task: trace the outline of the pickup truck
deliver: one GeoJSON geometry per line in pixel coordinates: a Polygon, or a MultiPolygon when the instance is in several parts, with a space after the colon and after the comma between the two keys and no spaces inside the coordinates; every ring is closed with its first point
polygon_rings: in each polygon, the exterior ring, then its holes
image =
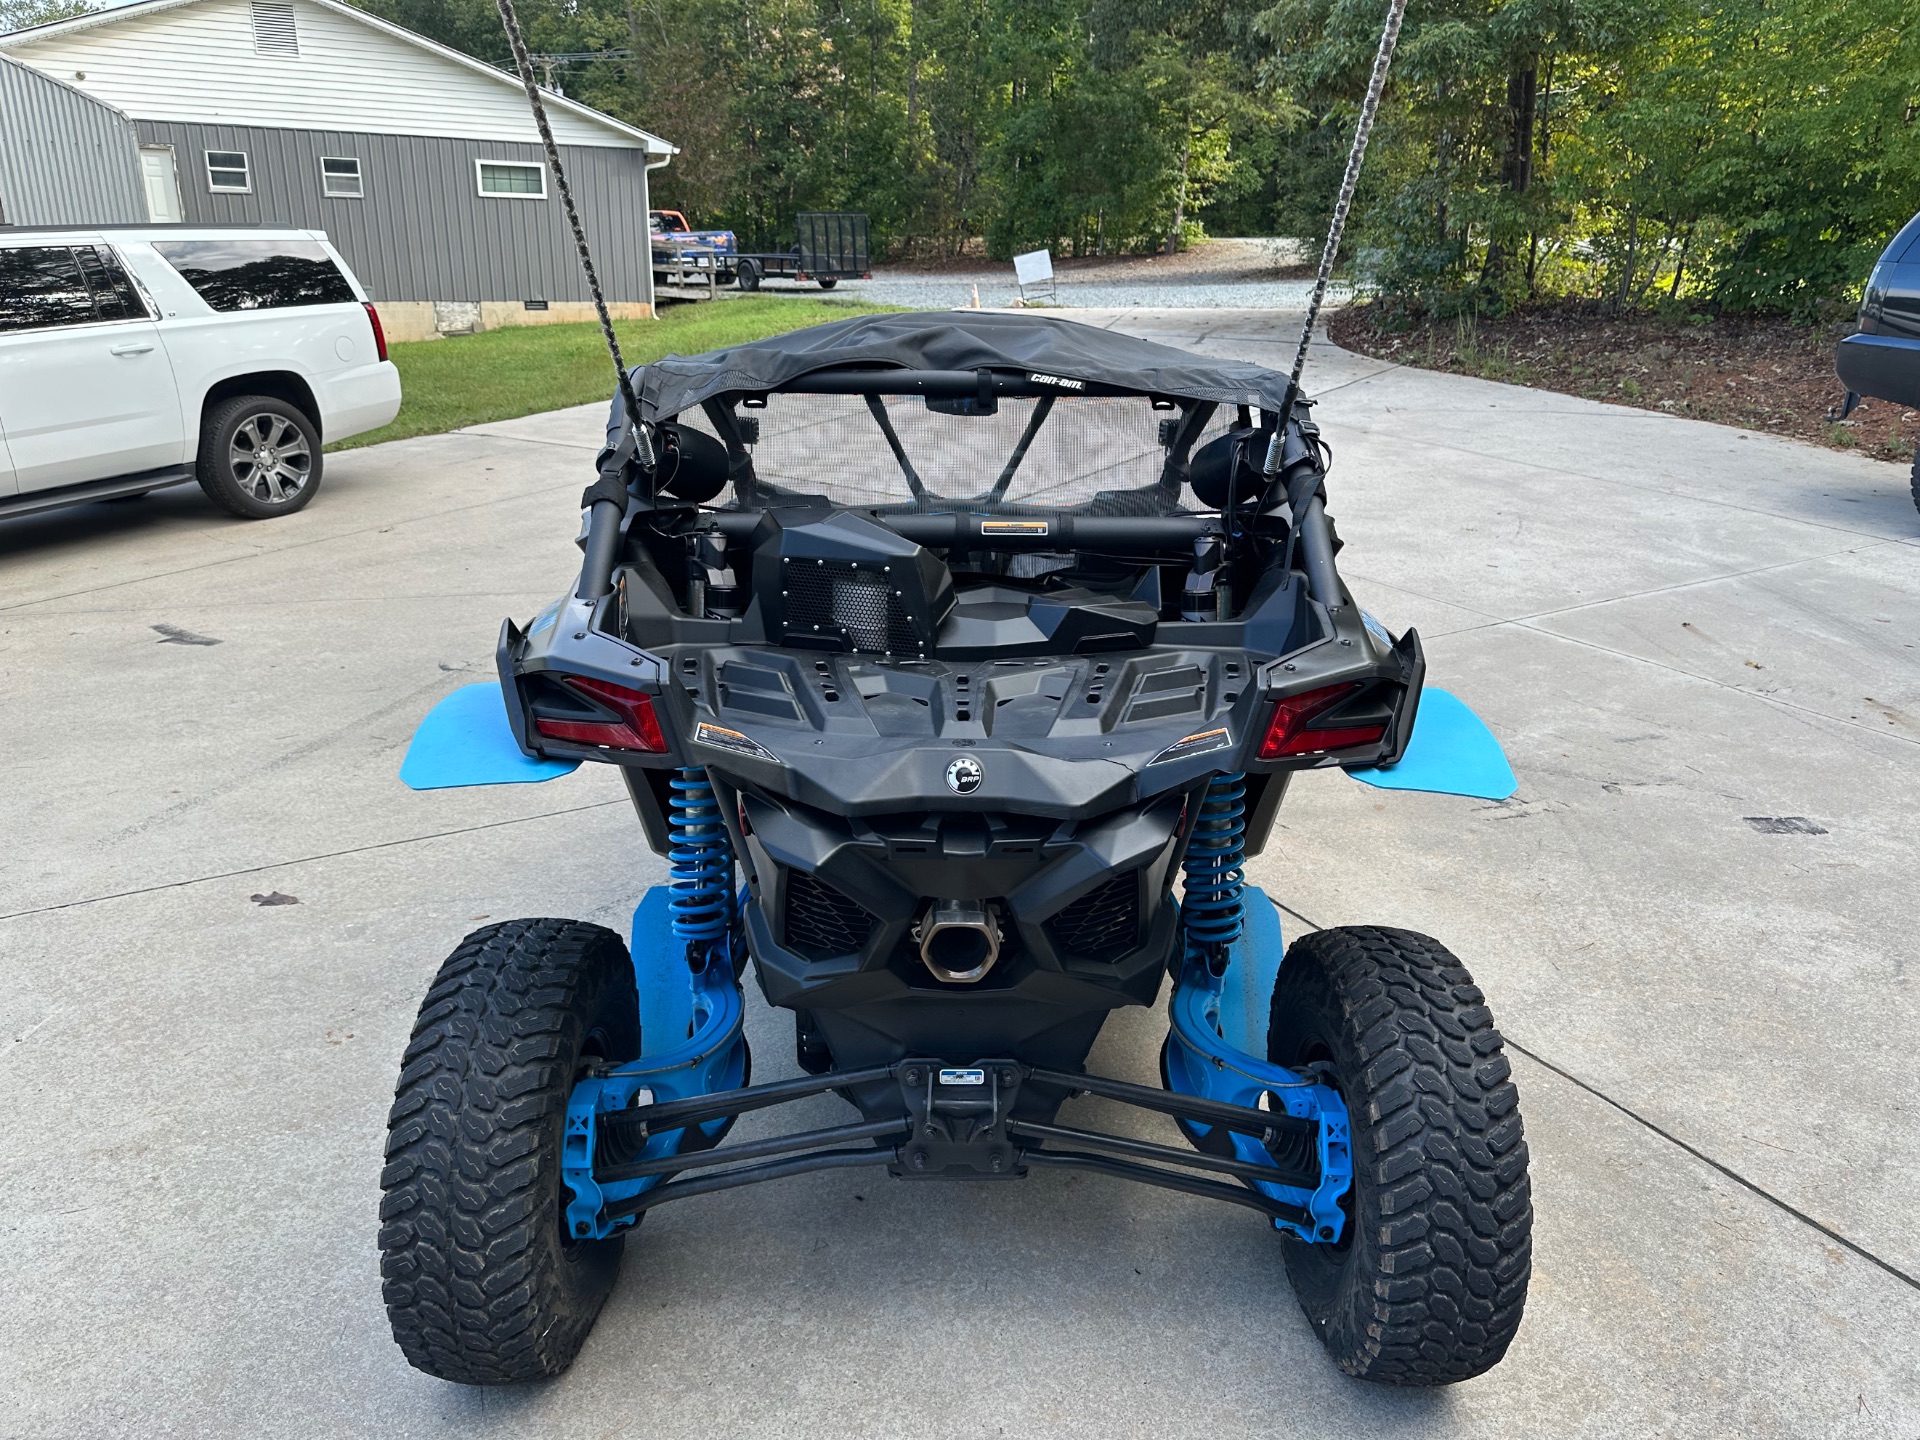
{"type": "Polygon", "coordinates": [[[95,500],[123,498],[194,480],[227,511],[252,520],[289,514],[309,504],[322,479],[323,443],[386,425],[397,413],[402,395],[377,313],[344,261],[320,231],[169,225],[49,229],[0,227],[0,518],[95,500]]]}
{"type": "Polygon", "coordinates": [[[675,210],[649,210],[649,227],[655,285],[666,283],[671,276],[685,282],[691,272],[713,272],[716,284],[732,284],[735,274],[736,239],[733,232],[725,230],[693,230],[683,213],[675,210]]]}

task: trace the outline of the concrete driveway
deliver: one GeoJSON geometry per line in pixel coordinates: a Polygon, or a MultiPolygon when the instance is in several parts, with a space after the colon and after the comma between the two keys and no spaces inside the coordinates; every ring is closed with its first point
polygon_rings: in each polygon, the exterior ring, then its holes
{"type": "MultiPolygon", "coordinates": [[[[386,1334],[373,1244],[380,1146],[397,1060],[426,980],[461,934],[489,916],[570,914],[621,927],[641,889],[663,877],[613,777],[596,768],[548,785],[411,795],[393,777],[412,727],[442,692],[487,674],[500,617],[524,618],[566,586],[598,414],[570,412],[334,456],[318,503],[286,522],[226,521],[189,490],[0,526],[0,977],[0,1436],[916,1436],[1623,1435],[1920,1437],[1920,1033],[1914,912],[1920,855],[1920,526],[1896,468],[1698,423],[1369,362],[1323,347],[1315,360],[1346,576],[1371,610],[1426,637],[1432,678],[1474,704],[1507,744],[1521,788],[1505,805],[1367,790],[1335,773],[1305,777],[1253,872],[1301,926],[1377,921],[1433,932],[1466,958],[1510,1039],[1532,1148],[1537,1214],[1533,1298],[1515,1347],[1492,1375],[1442,1393],[1384,1392],[1328,1366],[1287,1291],[1276,1240],[1250,1212],[1088,1177],[1040,1175],[1013,1187],[916,1187],[826,1173],[666,1208],[649,1218],[582,1360],[562,1382],[510,1392],[463,1391],[408,1370],[386,1334]]],[[[1092,318],[1221,353],[1283,363],[1291,326],[1273,313],[1139,312],[1092,318]]],[[[1114,1021],[1093,1056],[1105,1072],[1150,1081],[1164,1016],[1135,1011],[1114,1021]]],[[[748,991],[757,1078],[794,1073],[790,1025],[748,991]]]]}

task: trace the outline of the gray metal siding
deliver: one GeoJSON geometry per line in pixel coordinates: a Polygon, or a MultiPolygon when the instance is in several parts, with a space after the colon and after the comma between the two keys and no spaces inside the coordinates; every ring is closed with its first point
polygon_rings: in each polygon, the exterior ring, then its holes
{"type": "MultiPolygon", "coordinates": [[[[395,301],[584,301],[588,298],[556,185],[549,175],[545,200],[483,197],[477,193],[476,160],[540,161],[543,153],[537,144],[362,133],[256,128],[139,120],[140,143],[175,147],[185,223],[281,224],[324,230],[351,263],[372,299],[395,301]],[[251,194],[215,193],[208,186],[205,151],[243,151],[249,158],[251,194]],[[357,157],[361,163],[363,199],[323,195],[321,157],[357,157]]],[[[609,301],[647,302],[650,282],[645,153],[637,149],[562,146],[562,156],[609,301]]]]}
{"type": "Polygon", "coordinates": [[[0,211],[6,223],[30,225],[143,223],[148,219],[133,122],[116,110],[13,60],[0,55],[0,211]]]}

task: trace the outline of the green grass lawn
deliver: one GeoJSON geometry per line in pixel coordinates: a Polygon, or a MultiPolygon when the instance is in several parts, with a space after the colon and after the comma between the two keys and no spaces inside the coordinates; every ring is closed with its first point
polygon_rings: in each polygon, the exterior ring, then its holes
{"type": "MultiPolygon", "coordinates": [[[[397,418],[387,426],[328,446],[328,450],[352,448],[608,399],[613,395],[613,369],[597,324],[506,327],[474,335],[395,344],[389,348],[402,380],[403,402],[397,418]]],[[[615,328],[629,366],[647,363],[670,354],[694,354],[835,320],[895,308],[837,300],[766,296],[671,307],[661,319],[618,322],[615,328]]]]}

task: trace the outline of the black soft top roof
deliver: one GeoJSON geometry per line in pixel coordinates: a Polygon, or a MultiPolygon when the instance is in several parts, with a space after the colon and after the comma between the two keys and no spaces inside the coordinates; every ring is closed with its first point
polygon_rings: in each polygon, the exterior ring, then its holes
{"type": "MultiPolygon", "coordinates": [[[[774,392],[812,372],[843,367],[895,367],[915,370],[966,371],[985,367],[1025,371],[1148,394],[1281,410],[1286,403],[1287,375],[1253,364],[1215,359],[1089,325],[1032,314],[940,311],[873,315],[812,327],[762,341],[687,357],[670,356],[633,371],[644,418],[650,422],[678,415],[719,394],[774,392]]],[[[611,433],[620,429],[617,402],[611,433]]]]}

